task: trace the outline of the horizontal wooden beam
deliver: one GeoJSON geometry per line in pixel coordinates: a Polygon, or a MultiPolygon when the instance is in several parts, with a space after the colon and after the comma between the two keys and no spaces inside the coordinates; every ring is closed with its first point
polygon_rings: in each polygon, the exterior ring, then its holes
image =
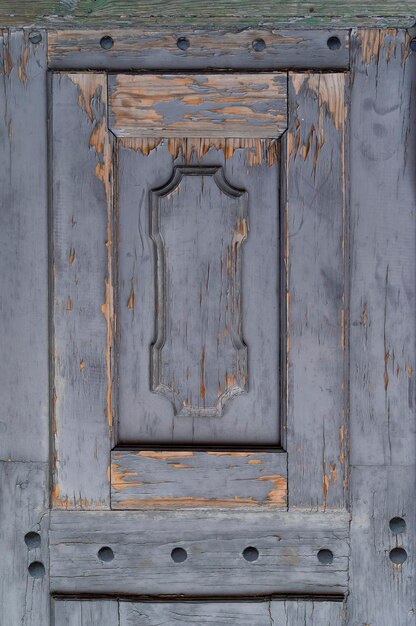
{"type": "Polygon", "coordinates": [[[11,26],[39,24],[68,27],[93,26],[117,24],[156,24],[199,25],[208,26],[228,23],[234,26],[269,24],[312,26],[360,25],[365,26],[410,26],[415,22],[416,10],[414,0],[326,0],[315,2],[311,0],[259,0],[255,2],[248,0],[222,0],[212,3],[201,0],[151,0],[144,2],[132,0],[51,0],[2,0],[0,8],[0,26],[11,26]]]}
{"type": "Polygon", "coordinates": [[[241,508],[231,511],[195,510],[191,517],[183,511],[122,511],[100,512],[55,511],[51,512],[50,557],[51,591],[57,593],[90,593],[94,594],[215,596],[219,597],[265,595],[276,593],[341,594],[347,592],[349,547],[349,515],[345,513],[299,513],[260,509],[249,512],[241,508]]]}
{"type": "Polygon", "coordinates": [[[261,504],[272,506],[282,509],[287,508],[287,454],[282,452],[184,451],[148,451],[116,450],[111,453],[111,505],[113,509],[172,508],[255,506],[261,504]]]}
{"type": "Polygon", "coordinates": [[[140,602],[111,599],[78,599],[63,597],[53,601],[54,622],[55,626],[66,626],[70,624],[98,624],[102,626],[131,626],[135,624],[150,626],[159,626],[164,623],[176,626],[189,626],[189,624],[209,624],[217,626],[228,626],[233,623],[242,626],[271,626],[271,624],[308,624],[308,626],[337,626],[344,623],[343,616],[344,607],[342,602],[335,599],[325,601],[319,598],[309,599],[293,599],[283,598],[261,601],[184,601],[180,600],[171,602],[150,601],[140,602]]]}
{"type": "Polygon", "coordinates": [[[349,31],[340,29],[295,30],[252,28],[238,30],[234,28],[198,29],[184,28],[180,30],[142,29],[128,27],[96,30],[51,30],[48,35],[48,64],[51,69],[92,70],[172,70],[176,71],[218,69],[274,70],[285,69],[347,69],[349,65],[349,31]],[[111,36],[111,40],[102,38],[111,36]]]}
{"type": "Polygon", "coordinates": [[[269,73],[254,75],[245,73],[229,74],[196,75],[182,74],[142,74],[138,75],[118,74],[109,76],[109,128],[117,136],[152,137],[222,137],[277,138],[287,129],[287,73],[269,73]]]}

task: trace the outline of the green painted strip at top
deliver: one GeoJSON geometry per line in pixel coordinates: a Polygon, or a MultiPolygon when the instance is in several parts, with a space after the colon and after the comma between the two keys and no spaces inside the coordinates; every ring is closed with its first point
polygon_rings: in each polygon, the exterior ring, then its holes
{"type": "Polygon", "coordinates": [[[314,2],[286,0],[219,0],[210,3],[204,0],[0,0],[0,26],[23,26],[31,24],[59,27],[94,27],[111,24],[148,25],[156,25],[160,27],[165,24],[204,26],[232,25],[236,27],[275,24],[279,26],[288,26],[293,25],[305,27],[322,26],[385,26],[408,27],[416,23],[416,0],[370,0],[366,2],[362,0],[334,0],[314,2]]]}

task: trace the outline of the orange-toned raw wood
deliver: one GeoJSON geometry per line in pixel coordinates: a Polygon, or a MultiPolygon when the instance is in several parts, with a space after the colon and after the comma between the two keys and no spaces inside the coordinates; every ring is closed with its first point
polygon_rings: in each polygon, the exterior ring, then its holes
{"type": "Polygon", "coordinates": [[[274,139],[244,138],[193,137],[171,138],[121,137],[117,139],[123,147],[148,155],[160,145],[165,142],[170,153],[176,160],[180,155],[187,164],[200,159],[212,149],[222,151],[226,159],[230,159],[238,149],[245,151],[249,167],[268,165],[270,167],[275,163],[278,157],[278,141],[274,139]]]}
{"type": "Polygon", "coordinates": [[[286,130],[287,116],[287,84],[286,73],[275,73],[266,74],[208,74],[198,75],[146,74],[136,75],[120,74],[110,77],[110,128],[118,136],[151,137],[194,137],[277,138],[286,130]]]}
{"type": "MultiPolygon", "coordinates": [[[[230,508],[260,506],[265,505],[270,506],[270,502],[259,501],[252,498],[244,498],[238,497],[227,499],[220,499],[198,498],[187,497],[169,498],[132,499],[125,499],[119,504],[112,504],[112,509],[124,509],[129,510],[152,509],[197,508],[225,507],[230,508]]],[[[278,504],[276,501],[272,504],[278,504]]]]}
{"type": "Polygon", "coordinates": [[[194,456],[194,453],[191,451],[141,451],[134,454],[141,457],[161,460],[168,459],[173,459],[190,458],[194,456]]]}
{"type": "Polygon", "coordinates": [[[273,475],[271,476],[262,476],[256,479],[256,480],[260,482],[269,481],[273,483],[273,489],[268,493],[267,498],[267,503],[282,507],[286,506],[287,498],[287,480],[285,476],[277,475],[273,475]]]}
{"type": "Polygon", "coordinates": [[[115,463],[111,463],[111,473],[112,487],[118,491],[125,489],[128,487],[135,486],[135,487],[142,486],[144,483],[141,481],[134,481],[125,482],[126,478],[136,477],[138,472],[129,472],[120,470],[120,466],[115,463]]]}

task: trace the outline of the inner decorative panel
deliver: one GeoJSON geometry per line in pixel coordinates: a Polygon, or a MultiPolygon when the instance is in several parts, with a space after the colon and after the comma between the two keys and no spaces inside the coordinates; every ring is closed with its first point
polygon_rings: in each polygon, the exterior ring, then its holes
{"type": "Polygon", "coordinates": [[[166,395],[171,401],[177,414],[183,416],[220,416],[224,404],[234,396],[243,392],[248,386],[247,351],[242,334],[242,314],[241,263],[242,245],[248,234],[247,195],[245,191],[234,188],[226,181],[222,167],[177,166],[171,179],[166,185],[150,193],[150,230],[156,253],[156,340],[151,349],[152,390],[166,395]]]}
{"type": "Polygon", "coordinates": [[[283,73],[250,74],[113,74],[108,77],[108,125],[115,138],[115,238],[117,346],[116,405],[118,446],[198,446],[208,450],[213,446],[280,446],[280,302],[280,162],[279,139],[287,126],[287,75],[283,73]]]}

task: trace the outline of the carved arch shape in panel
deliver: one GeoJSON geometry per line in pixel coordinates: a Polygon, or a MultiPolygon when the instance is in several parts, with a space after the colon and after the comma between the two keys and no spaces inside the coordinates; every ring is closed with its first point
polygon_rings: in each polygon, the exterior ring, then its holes
{"type": "Polygon", "coordinates": [[[226,180],[222,167],[175,166],[173,175],[167,184],[150,192],[150,235],[154,243],[156,263],[156,336],[150,350],[152,391],[165,395],[172,402],[176,415],[198,417],[221,417],[225,404],[248,388],[247,349],[242,335],[241,247],[248,234],[248,211],[247,192],[233,187],[226,180]]]}

